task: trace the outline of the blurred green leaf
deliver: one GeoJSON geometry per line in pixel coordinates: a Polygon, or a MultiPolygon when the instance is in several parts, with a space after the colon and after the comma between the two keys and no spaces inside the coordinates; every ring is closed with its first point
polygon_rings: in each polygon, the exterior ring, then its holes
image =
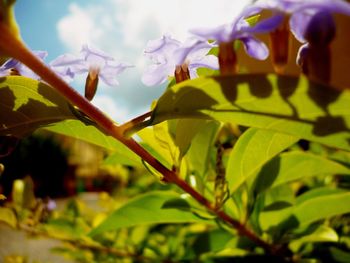
{"type": "Polygon", "coordinates": [[[17,219],[15,214],[13,210],[9,208],[4,207],[0,207],[0,221],[4,222],[11,226],[11,227],[16,228],[17,224],[17,219]]]}
{"type": "Polygon", "coordinates": [[[95,242],[91,238],[87,236],[87,235],[91,228],[86,219],[77,214],[75,214],[70,218],[63,216],[51,219],[42,226],[44,230],[48,233],[50,237],[66,240],[83,240],[86,242],[95,242]]]}
{"type": "Polygon", "coordinates": [[[295,137],[290,135],[278,133],[273,131],[250,128],[241,135],[235,145],[229,157],[226,176],[230,191],[233,192],[250,177],[257,173],[260,168],[268,161],[279,153],[295,143],[298,139],[295,137]]]}
{"type": "Polygon", "coordinates": [[[159,191],[155,191],[136,197],[115,211],[109,216],[98,226],[91,231],[90,235],[93,236],[101,233],[107,231],[139,225],[169,223],[191,223],[196,222],[209,224],[213,224],[213,221],[201,219],[189,212],[181,211],[177,209],[163,208],[163,205],[170,200],[180,198],[179,194],[173,192],[159,191]]]}
{"type": "Polygon", "coordinates": [[[227,243],[231,240],[233,239],[233,235],[227,232],[222,229],[214,229],[214,230],[207,232],[199,234],[193,244],[193,248],[196,255],[200,255],[204,253],[209,253],[207,252],[213,253],[221,251],[226,248],[227,248],[227,243]]]}
{"type": "Polygon", "coordinates": [[[289,247],[292,251],[297,252],[303,244],[307,243],[316,242],[338,242],[339,238],[338,235],[335,230],[329,227],[322,225],[321,226],[311,233],[302,237],[292,241],[289,245],[289,247]]]}
{"type": "Polygon", "coordinates": [[[266,230],[270,228],[281,229],[284,231],[293,229],[301,226],[305,226],[314,222],[350,212],[350,208],[349,204],[350,200],[350,192],[338,189],[326,188],[321,188],[310,191],[298,197],[295,206],[273,211],[265,211],[260,214],[260,224],[262,228],[266,230]]]}
{"type": "Polygon", "coordinates": [[[265,75],[241,74],[243,75],[212,77],[201,77],[174,85],[161,96],[156,105],[151,118],[146,124],[153,125],[168,119],[185,118],[194,118],[211,119],[271,130],[318,142],[350,151],[350,134],[349,130],[350,120],[350,92],[346,90],[340,91],[330,87],[310,82],[304,76],[299,78],[273,75],[274,74],[265,75]]]}
{"type": "Polygon", "coordinates": [[[330,251],[332,259],[336,262],[341,263],[346,263],[350,262],[350,255],[349,251],[344,251],[336,247],[330,247],[330,251]]]}
{"type": "MultiPolygon", "coordinates": [[[[3,36],[9,34],[10,34],[14,36],[16,38],[20,39],[20,30],[15,18],[14,9],[14,5],[16,1],[17,0],[1,0],[0,3],[0,24],[2,36],[3,40],[8,38],[3,36]]],[[[9,55],[6,51],[0,49],[0,65],[2,65],[6,60],[9,55]]]]}
{"type": "Polygon", "coordinates": [[[22,137],[32,132],[37,128],[57,122],[67,119],[75,119],[75,117],[71,111],[66,100],[53,89],[45,84],[29,78],[17,76],[11,76],[4,78],[0,78],[0,135],[12,135],[18,137],[22,137]]]}
{"type": "Polygon", "coordinates": [[[260,172],[255,180],[253,192],[256,195],[268,189],[300,179],[323,175],[335,175],[339,174],[346,175],[350,175],[350,169],[338,163],[323,157],[299,151],[295,151],[284,153],[276,157],[265,165],[260,172]]]}
{"type": "Polygon", "coordinates": [[[127,162],[141,165],[141,158],[138,156],[124,145],[115,139],[110,136],[107,136],[95,127],[90,125],[86,125],[80,121],[76,120],[68,120],[59,122],[45,128],[45,130],[60,134],[91,143],[104,148],[115,154],[114,155],[115,159],[118,154],[120,159],[127,163],[127,162]]]}

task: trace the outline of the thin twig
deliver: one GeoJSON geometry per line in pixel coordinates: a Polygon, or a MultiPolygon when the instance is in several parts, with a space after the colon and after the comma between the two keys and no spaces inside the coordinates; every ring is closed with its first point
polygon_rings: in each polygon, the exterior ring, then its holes
{"type": "Polygon", "coordinates": [[[151,111],[137,117],[132,119],[132,120],[126,122],[119,126],[119,127],[124,135],[125,136],[129,136],[129,132],[131,131],[132,132],[134,128],[140,126],[138,125],[143,125],[143,123],[146,119],[151,117],[152,112],[151,111]]]}

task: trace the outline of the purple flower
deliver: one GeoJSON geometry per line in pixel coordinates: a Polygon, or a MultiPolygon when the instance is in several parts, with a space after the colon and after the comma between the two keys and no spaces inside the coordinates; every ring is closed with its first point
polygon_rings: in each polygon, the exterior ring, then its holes
{"type": "MultiPolygon", "coordinates": [[[[336,13],[340,13],[350,15],[350,4],[342,0],[310,0],[306,1],[300,0],[259,0],[254,4],[257,8],[268,9],[280,14],[289,14],[291,15],[289,23],[292,32],[298,41],[304,43],[308,41],[305,37],[306,31],[309,26],[311,20],[314,15],[321,12],[327,15],[330,20],[334,20],[331,16],[326,14],[336,13]]],[[[334,22],[333,21],[326,21],[324,25],[325,30],[330,30],[325,27],[329,26],[333,26],[334,22]]]]}
{"type": "Polygon", "coordinates": [[[60,56],[50,63],[51,68],[55,70],[62,77],[68,79],[68,80],[73,78],[75,74],[82,74],[87,73],[92,78],[98,77],[106,84],[110,86],[115,86],[119,84],[119,83],[116,77],[127,68],[132,67],[132,65],[115,61],[112,57],[100,50],[90,47],[87,45],[83,45],[80,56],[68,54],[60,56]]]}
{"type": "MultiPolygon", "coordinates": [[[[2,77],[12,75],[18,75],[28,77],[33,79],[40,80],[40,77],[37,75],[30,69],[26,66],[20,62],[14,59],[8,59],[4,64],[0,66],[0,77],[2,77]]],[[[33,51],[34,54],[39,58],[43,60],[47,56],[47,52],[45,51],[33,51]]]]}
{"type": "Polygon", "coordinates": [[[248,55],[259,60],[263,60],[267,58],[269,53],[267,46],[263,42],[253,36],[257,33],[263,33],[268,32],[272,30],[277,27],[280,22],[282,21],[283,17],[279,15],[273,16],[271,18],[263,20],[259,22],[254,26],[250,26],[248,22],[244,19],[259,12],[262,9],[254,6],[249,6],[243,10],[243,11],[234,21],[229,24],[225,24],[211,29],[193,29],[189,31],[200,39],[203,40],[209,40],[207,39],[215,40],[220,43],[229,43],[235,40],[241,40],[243,44],[248,55]]]}
{"type": "Polygon", "coordinates": [[[57,208],[57,205],[55,201],[51,199],[48,199],[46,203],[46,209],[50,212],[51,212],[57,208]]]}
{"type": "Polygon", "coordinates": [[[178,77],[177,73],[184,71],[188,76],[180,79],[183,80],[190,77],[193,78],[197,77],[197,69],[202,67],[214,69],[218,69],[218,64],[217,57],[211,55],[207,55],[210,49],[214,47],[215,45],[204,42],[194,48],[193,44],[198,42],[199,40],[189,39],[182,43],[172,38],[168,35],[164,35],[162,38],[149,41],[144,51],[145,56],[151,59],[154,64],[152,64],[146,68],[142,77],[142,81],[145,85],[150,86],[158,85],[163,83],[167,80],[169,76],[173,76],[178,77]]]}

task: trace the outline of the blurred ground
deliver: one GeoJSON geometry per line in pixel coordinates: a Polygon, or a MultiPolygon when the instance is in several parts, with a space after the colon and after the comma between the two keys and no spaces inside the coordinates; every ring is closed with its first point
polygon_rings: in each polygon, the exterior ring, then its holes
{"type": "Polygon", "coordinates": [[[6,263],[6,257],[13,256],[20,256],[28,260],[26,261],[7,261],[9,262],[18,263],[16,262],[37,263],[71,263],[74,261],[67,260],[62,256],[56,253],[52,253],[50,250],[53,248],[60,246],[61,242],[57,240],[53,239],[45,238],[38,238],[28,237],[27,234],[22,231],[12,228],[4,223],[0,223],[0,262],[6,263]]]}

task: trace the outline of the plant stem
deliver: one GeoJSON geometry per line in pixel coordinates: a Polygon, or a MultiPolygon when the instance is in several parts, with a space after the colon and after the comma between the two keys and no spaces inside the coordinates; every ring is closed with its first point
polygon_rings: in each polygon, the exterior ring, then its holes
{"type": "Polygon", "coordinates": [[[277,254],[278,252],[275,246],[268,243],[259,237],[245,226],[221,210],[217,210],[213,204],[185,181],[178,176],[176,172],[168,169],[142,147],[134,139],[124,137],[123,133],[124,129],[122,129],[112,120],[96,107],[72,88],[63,80],[57,75],[38,58],[19,40],[13,36],[6,26],[0,23],[0,30],[1,34],[0,43],[0,50],[6,54],[20,61],[30,68],[46,82],[53,87],[70,102],[77,107],[100,126],[105,133],[120,141],[160,173],[164,176],[164,180],[169,183],[174,183],[184,191],[192,196],[196,200],[214,214],[229,225],[236,229],[240,235],[244,235],[260,246],[265,249],[267,253],[273,254],[277,254]]]}
{"type": "Polygon", "coordinates": [[[119,126],[120,130],[121,129],[124,136],[128,136],[128,134],[133,132],[133,130],[141,125],[142,126],[147,118],[151,117],[152,112],[147,112],[131,120],[126,122],[119,126]]]}

